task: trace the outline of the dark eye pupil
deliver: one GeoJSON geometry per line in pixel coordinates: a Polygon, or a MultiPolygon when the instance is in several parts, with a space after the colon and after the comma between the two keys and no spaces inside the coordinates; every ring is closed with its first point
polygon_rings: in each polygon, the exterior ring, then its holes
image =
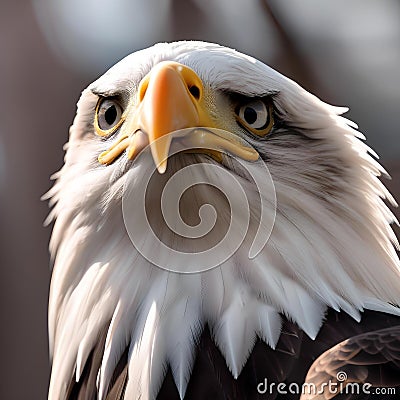
{"type": "Polygon", "coordinates": [[[113,105],[112,104],[105,112],[104,117],[107,124],[112,125],[115,121],[117,117],[117,110],[115,106],[113,105]]]}
{"type": "Polygon", "coordinates": [[[243,114],[245,121],[249,124],[253,124],[257,119],[257,113],[254,109],[250,107],[246,107],[243,114]]]}

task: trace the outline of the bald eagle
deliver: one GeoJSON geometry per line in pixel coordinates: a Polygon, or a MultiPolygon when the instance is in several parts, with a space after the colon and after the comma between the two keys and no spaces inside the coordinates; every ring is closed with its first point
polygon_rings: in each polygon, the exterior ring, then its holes
{"type": "Polygon", "coordinates": [[[299,398],[302,393],[277,391],[277,384],[303,383],[312,363],[316,361],[306,379],[324,382],[323,368],[340,358],[340,370],[349,376],[345,383],[368,382],[373,386],[399,385],[399,335],[396,326],[400,325],[400,263],[394,247],[399,245],[390,225],[396,219],[383,200],[396,203],[378,177],[386,173],[354,124],[340,115],[348,110],[324,103],[292,81],[256,59],[216,44],[184,41],[158,44],[125,57],[82,92],[66,149],[65,164],[55,176],[55,184],[47,195],[52,208],[47,222],[55,221],[49,248],[54,262],[49,302],[49,332],[52,367],[48,399],[212,399],[299,398]],[[331,356],[338,345],[351,350],[348,357],[331,356]]]}

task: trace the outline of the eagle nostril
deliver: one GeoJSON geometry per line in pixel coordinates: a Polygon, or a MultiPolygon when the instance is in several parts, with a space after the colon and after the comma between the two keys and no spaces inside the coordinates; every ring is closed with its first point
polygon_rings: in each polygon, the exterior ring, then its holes
{"type": "Polygon", "coordinates": [[[189,91],[196,100],[199,100],[200,98],[200,90],[197,85],[193,85],[189,87],[189,91]]]}

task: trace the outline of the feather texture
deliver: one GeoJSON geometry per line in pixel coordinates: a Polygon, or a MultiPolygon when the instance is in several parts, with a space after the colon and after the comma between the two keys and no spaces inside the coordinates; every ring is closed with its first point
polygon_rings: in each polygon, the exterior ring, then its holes
{"type": "MultiPolygon", "coordinates": [[[[127,57],[101,77],[82,93],[66,150],[65,165],[55,177],[56,183],[47,195],[53,208],[47,221],[55,221],[50,247],[54,265],[49,304],[49,325],[50,347],[53,360],[49,399],[66,399],[71,376],[79,380],[102,329],[107,333],[97,383],[98,398],[105,399],[116,367],[125,350],[129,346],[126,398],[152,399],[156,396],[169,367],[181,398],[185,396],[196,353],[196,347],[203,329],[207,324],[234,378],[239,377],[258,337],[273,348],[286,341],[280,314],[295,322],[313,340],[320,330],[328,307],[345,312],[358,321],[365,308],[399,315],[400,293],[400,266],[394,247],[399,245],[389,224],[396,220],[382,199],[395,203],[378,177],[386,171],[370,156],[371,150],[360,140],[363,136],[352,123],[339,115],[347,110],[327,105],[292,81],[253,58],[220,46],[197,42],[180,42],[170,44],[160,44],[127,57]],[[123,155],[113,164],[106,167],[97,163],[97,157],[115,138],[104,140],[94,135],[93,120],[99,94],[135,93],[140,81],[154,65],[163,60],[178,61],[193,68],[203,81],[210,110],[227,130],[244,137],[235,120],[219,114],[217,104],[226,101],[228,91],[250,96],[272,96],[279,124],[268,138],[261,141],[249,136],[245,138],[266,160],[276,191],[277,209],[267,193],[260,193],[252,180],[247,179],[244,166],[226,159],[223,163],[241,184],[248,198],[251,213],[247,237],[234,255],[216,268],[199,274],[181,275],[159,269],[142,257],[130,241],[123,222],[122,197],[126,185],[143,191],[146,184],[144,172],[152,165],[151,157],[141,157],[133,164],[123,155]],[[260,195],[264,200],[267,219],[276,217],[270,239],[255,258],[248,258],[249,249],[260,220],[260,195]]],[[[225,201],[209,188],[198,187],[180,206],[188,212],[197,204],[208,204],[211,198],[218,203],[222,222],[231,219],[225,201]]],[[[187,154],[175,157],[175,170],[202,160],[200,175],[212,180],[207,165],[217,163],[200,155],[187,154]]],[[[289,347],[276,349],[293,355],[297,352],[291,340],[289,347]]],[[[239,221],[246,220],[246,207],[235,217],[239,221]]],[[[230,190],[221,178],[218,182],[220,191],[230,190]]],[[[264,170],[255,168],[254,174],[264,180],[264,170]]],[[[128,213],[138,212],[135,204],[128,204],[128,213]]],[[[158,232],[171,241],[167,229],[158,232]]],[[[143,231],[143,241],[150,240],[149,232],[143,231]]],[[[155,176],[157,185],[166,177],[155,176]]]]}

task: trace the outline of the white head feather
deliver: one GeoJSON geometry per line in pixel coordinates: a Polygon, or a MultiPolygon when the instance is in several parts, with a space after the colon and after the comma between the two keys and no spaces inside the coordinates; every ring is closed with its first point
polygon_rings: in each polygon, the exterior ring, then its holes
{"type": "MultiPolygon", "coordinates": [[[[195,344],[205,324],[209,327],[233,375],[238,376],[258,336],[273,348],[280,336],[281,313],[293,320],[311,337],[315,338],[322,324],[327,307],[343,310],[359,321],[363,308],[398,314],[400,301],[400,266],[393,244],[398,245],[390,225],[395,219],[382,199],[395,202],[377,177],[385,170],[369,155],[370,149],[359,140],[362,136],[353,124],[340,116],[346,109],[329,106],[290,80],[257,60],[227,48],[200,42],[179,42],[158,45],[128,56],[107,72],[82,93],[66,150],[65,166],[54,176],[58,179],[48,195],[54,207],[48,219],[55,222],[50,248],[54,261],[49,310],[49,328],[53,364],[49,399],[63,399],[74,370],[78,380],[100,329],[108,328],[105,350],[98,379],[100,398],[104,397],[114,369],[124,349],[129,346],[129,379],[125,396],[141,393],[143,399],[154,398],[170,365],[179,393],[184,396],[195,355],[195,344]],[[270,239],[260,254],[251,261],[241,248],[227,261],[215,269],[194,275],[177,274],[159,269],[148,262],[134,248],[124,227],[121,203],[123,184],[134,184],[138,190],[143,190],[141,176],[152,160],[143,156],[136,164],[131,183],[126,181],[126,156],[109,166],[99,165],[97,158],[107,144],[93,133],[93,118],[98,97],[93,92],[113,93],[118,90],[133,94],[146,73],[157,63],[164,60],[178,61],[194,69],[211,93],[237,92],[249,96],[273,95],[276,112],[281,123],[267,141],[247,140],[264,156],[275,185],[277,200],[277,215],[270,239]]],[[[259,197],[254,185],[241,176],[240,167],[226,164],[242,181],[251,203],[259,197]]],[[[192,194],[200,205],[214,193],[204,188],[192,194]]],[[[175,163],[176,169],[202,156],[189,155],[175,163]]],[[[250,230],[257,226],[257,212],[251,216],[250,230]]],[[[227,129],[232,131],[236,128],[227,121],[227,129]]]]}

